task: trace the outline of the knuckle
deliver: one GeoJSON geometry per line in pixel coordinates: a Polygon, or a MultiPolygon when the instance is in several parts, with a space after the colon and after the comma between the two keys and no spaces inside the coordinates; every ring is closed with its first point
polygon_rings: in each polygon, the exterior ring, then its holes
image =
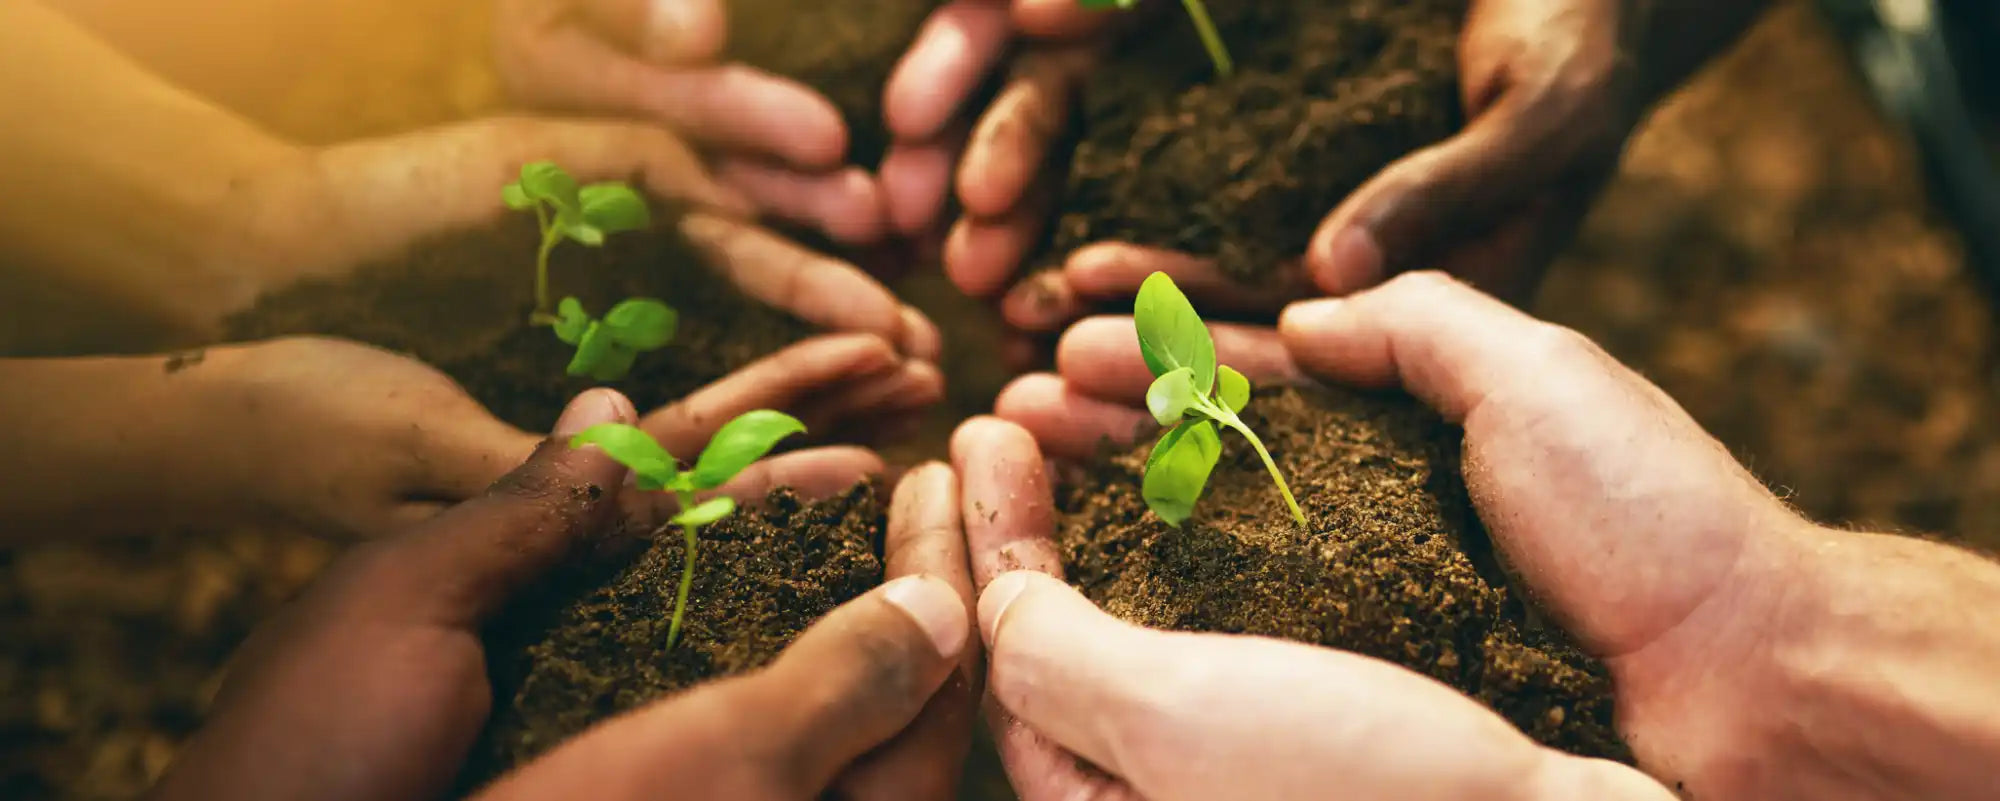
{"type": "Polygon", "coordinates": [[[1585,360],[1595,360],[1605,357],[1597,344],[1584,335],[1572,329],[1555,324],[1537,321],[1532,324],[1532,331],[1524,344],[1528,352],[1540,361],[1552,364],[1585,360]]]}

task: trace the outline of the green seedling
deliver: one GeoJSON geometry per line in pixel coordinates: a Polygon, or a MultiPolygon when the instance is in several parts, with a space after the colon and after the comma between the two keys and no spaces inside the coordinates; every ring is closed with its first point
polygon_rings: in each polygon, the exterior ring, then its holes
{"type": "Polygon", "coordinates": [[[801,422],[787,414],[759,409],[741,415],[720,428],[690,470],[679,470],[677,459],[642,429],[622,423],[608,423],[590,427],[570,440],[572,449],[594,444],[633,472],[639,490],[674,492],[682,510],[669,522],[680,527],[684,535],[685,559],[670,623],[667,646],[670,650],[677,643],[692,582],[700,529],[732,515],[737,503],[726,495],[698,503],[695,493],[719,488],[766,454],[782,439],[807,430],[801,422]]]}
{"type": "Polygon", "coordinates": [[[553,330],[559,339],[576,347],[576,352],[566,370],[570,376],[586,376],[599,381],[616,381],[626,376],[639,353],[660,349],[672,341],[677,331],[678,316],[676,310],[657,300],[643,298],[626,300],[616,305],[601,319],[591,318],[577,298],[567,296],[559,304],[553,330]]]}
{"type": "MultiPolygon", "coordinates": [[[[1192,20],[1203,43],[1216,68],[1218,74],[1227,78],[1233,71],[1233,61],[1202,0],[1183,0],[1183,4],[1192,20]]],[[[1140,0],[1077,0],[1079,6],[1089,9],[1130,9],[1140,0]]]]}
{"type": "Polygon", "coordinates": [[[555,325],[559,321],[549,305],[548,258],[554,247],[566,239],[590,247],[600,247],[609,234],[641,229],[651,225],[651,212],[643,197],[623,182],[600,182],[581,187],[574,178],[553,162],[539,161],[522,166],[520,179],[503,187],[502,198],[508,208],[518,211],[534,210],[540,226],[540,243],[536,260],[535,307],[529,322],[536,325],[555,325]]]}
{"type": "Polygon", "coordinates": [[[1161,425],[1170,427],[1155,446],[1147,462],[1141,492],[1149,507],[1161,518],[1176,527],[1189,518],[1221,454],[1218,426],[1233,429],[1247,439],[1264,463],[1295,520],[1304,527],[1306,520],[1280,471],[1260,439],[1238,416],[1251,399],[1251,382],[1229,366],[1219,366],[1213,338],[1184,294],[1165,273],[1154,273],[1145,280],[1136,298],[1134,313],[1141,353],[1155,379],[1147,393],[1147,407],[1161,425]]]}

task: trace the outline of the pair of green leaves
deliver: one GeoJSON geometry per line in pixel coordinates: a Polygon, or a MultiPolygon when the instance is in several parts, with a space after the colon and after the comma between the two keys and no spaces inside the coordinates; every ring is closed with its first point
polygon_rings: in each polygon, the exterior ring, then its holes
{"type": "MultiPolygon", "coordinates": [[[[782,439],[807,430],[797,418],[773,410],[755,410],[735,418],[718,430],[691,470],[680,470],[676,459],[644,430],[621,422],[596,425],[571,438],[571,448],[595,445],[635,473],[637,487],[649,491],[672,491],[684,496],[720,487],[770,452],[782,439]]],[[[725,496],[685,508],[672,522],[681,526],[700,527],[722,519],[734,511],[736,502],[725,496]]]]}
{"type": "Polygon", "coordinates": [[[578,348],[566,371],[573,376],[587,376],[598,381],[616,381],[628,374],[639,353],[656,350],[670,343],[677,333],[678,315],[676,310],[660,301],[646,298],[625,300],[613,307],[602,320],[592,318],[575,297],[566,297],[559,304],[554,333],[560,340],[578,348]]]}
{"type": "Polygon", "coordinates": [[[502,199],[508,208],[518,211],[545,209],[544,236],[549,236],[551,231],[584,245],[594,247],[602,245],[608,234],[647,228],[651,223],[651,213],[645,199],[623,182],[603,182],[582,186],[560,166],[548,160],[524,164],[519,180],[503,188],[502,199]]]}

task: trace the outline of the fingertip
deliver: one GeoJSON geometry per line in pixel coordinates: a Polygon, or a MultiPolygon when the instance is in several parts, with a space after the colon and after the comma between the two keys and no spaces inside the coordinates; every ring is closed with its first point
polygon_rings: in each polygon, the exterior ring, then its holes
{"type": "Polygon", "coordinates": [[[950,447],[954,463],[962,466],[967,461],[975,459],[986,460],[979,455],[1007,451],[1035,451],[1036,458],[1040,459],[1032,435],[1024,428],[1010,421],[987,415],[972,418],[964,422],[954,431],[950,447]]]}
{"type": "Polygon", "coordinates": [[[578,395],[567,404],[553,428],[553,437],[566,440],[594,426],[609,423],[631,423],[637,420],[636,410],[631,400],[621,393],[611,388],[593,388],[578,395]]]}
{"type": "Polygon", "coordinates": [[[979,596],[978,605],[978,615],[983,641],[990,650],[998,644],[998,635],[1008,609],[1014,602],[1033,582],[1055,580],[1035,571],[1017,570],[1002,574],[989,583],[979,596]]]}
{"type": "Polygon", "coordinates": [[[883,599],[900,610],[921,629],[939,657],[953,660],[961,653],[969,638],[970,626],[963,601],[954,587],[945,580],[928,575],[916,575],[895,579],[882,587],[883,599]]]}
{"type": "Polygon", "coordinates": [[[718,0],[647,0],[641,55],[652,63],[665,65],[702,63],[715,60],[724,48],[727,36],[726,16],[718,0]]]}
{"type": "Polygon", "coordinates": [[[1020,330],[1037,333],[1050,332],[1058,329],[1081,314],[1085,307],[1062,270],[1050,269],[1040,271],[1015,285],[1003,298],[1001,305],[1002,318],[1010,325],[1020,330]]]}
{"type": "Polygon", "coordinates": [[[911,358],[926,361],[935,361],[940,357],[943,347],[941,331],[927,316],[913,306],[905,305],[899,310],[902,329],[900,343],[903,353],[911,358]]]}
{"type": "Polygon", "coordinates": [[[1335,219],[1316,234],[1309,248],[1312,276],[1320,290],[1331,295],[1346,295],[1381,282],[1385,278],[1386,257],[1378,237],[1366,227],[1354,222],[1342,222],[1335,219]]]}

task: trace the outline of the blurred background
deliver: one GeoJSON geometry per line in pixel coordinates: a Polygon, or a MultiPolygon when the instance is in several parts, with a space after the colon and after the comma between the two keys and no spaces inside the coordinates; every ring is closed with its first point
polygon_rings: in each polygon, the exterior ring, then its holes
{"type": "MultiPolygon", "coordinates": [[[[1983,272],[2000,226],[1979,227],[1992,156],[2000,153],[2000,127],[1976,105],[1954,127],[1925,96],[1923,27],[1879,28],[1873,4],[1783,2],[1741,45],[1661,108],[1630,146],[1621,173],[1537,300],[1538,314],[1584,332],[1666,389],[1785,498],[1816,519],[1858,527],[1924,533],[1989,548],[2000,546],[2000,358],[1996,358],[1992,284],[1983,272]]],[[[141,794],[199,720],[227,656],[250,629],[316,573],[334,551],[324,542],[252,532],[189,531],[146,541],[0,550],[0,797],[110,799],[141,794]]],[[[297,73],[244,76],[228,68],[232,54],[199,47],[157,55],[172,77],[224,99],[287,134],[324,141],[408,128],[491,108],[499,94],[484,67],[484,20],[476,4],[413,3],[372,20],[289,8],[271,47],[293,47],[297,73]],[[394,83],[375,85],[317,69],[310,45],[334,48],[365,39],[394,83]]],[[[261,0],[214,0],[237,8],[187,25],[235,25],[280,5],[261,0]]],[[[181,4],[157,4],[158,20],[122,15],[103,33],[114,40],[164,22],[181,4]]],[[[1995,86],[1969,69],[1964,94],[1989,97],[1995,86]]],[[[1990,3],[1970,0],[1954,14],[1994,13],[1990,3]]],[[[69,0],[85,14],[114,0],[69,0]]]]}

